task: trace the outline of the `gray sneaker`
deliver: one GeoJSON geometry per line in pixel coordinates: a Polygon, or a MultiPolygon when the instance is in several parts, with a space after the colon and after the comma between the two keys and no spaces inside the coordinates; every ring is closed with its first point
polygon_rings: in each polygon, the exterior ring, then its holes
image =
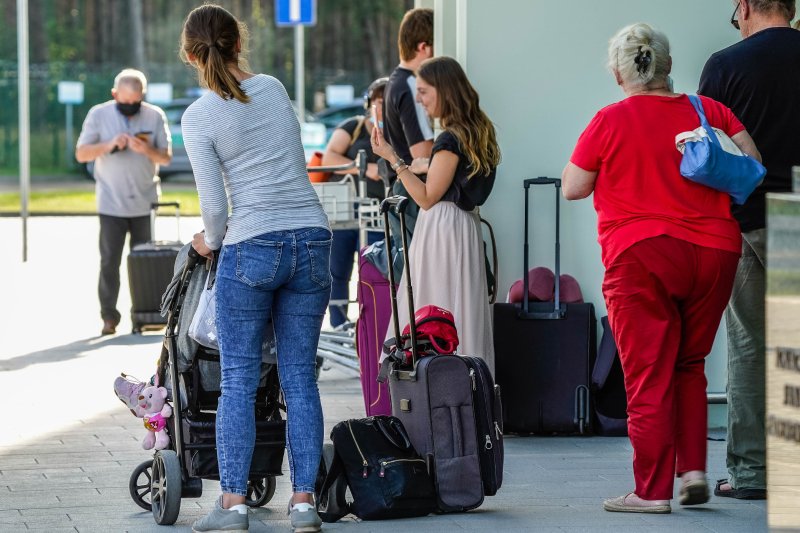
{"type": "Polygon", "coordinates": [[[291,503],[289,505],[289,512],[291,524],[294,533],[315,533],[321,531],[322,522],[314,506],[307,504],[299,504],[293,507],[291,503]]]}
{"type": "Polygon", "coordinates": [[[224,533],[238,532],[243,533],[249,531],[249,521],[248,514],[242,514],[235,510],[227,510],[222,507],[222,496],[220,496],[215,505],[215,509],[202,518],[194,522],[192,527],[192,531],[198,533],[203,532],[203,533],[226,532],[224,533]]]}

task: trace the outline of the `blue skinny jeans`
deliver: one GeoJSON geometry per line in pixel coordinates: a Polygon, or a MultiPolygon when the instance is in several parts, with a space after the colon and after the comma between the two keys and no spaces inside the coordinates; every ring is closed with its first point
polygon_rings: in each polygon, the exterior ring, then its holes
{"type": "Polygon", "coordinates": [[[269,318],[273,319],[276,341],[279,377],[287,406],[287,449],[293,492],[313,493],[323,443],[323,416],[315,374],[316,353],[322,322],[329,299],[331,282],[330,266],[331,234],[328,229],[316,227],[268,233],[236,244],[223,246],[218,266],[216,305],[221,361],[221,391],[216,420],[216,437],[221,489],[226,493],[245,495],[255,438],[255,397],[260,378],[261,348],[269,318]]]}

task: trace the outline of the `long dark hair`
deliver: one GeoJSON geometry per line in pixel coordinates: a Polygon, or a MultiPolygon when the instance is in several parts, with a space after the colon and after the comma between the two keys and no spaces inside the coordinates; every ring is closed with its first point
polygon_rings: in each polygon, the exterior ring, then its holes
{"type": "Polygon", "coordinates": [[[217,5],[207,4],[194,9],[189,14],[182,29],[180,56],[184,62],[192,64],[198,69],[201,84],[225,99],[235,99],[246,104],[250,99],[241,88],[238,81],[228,69],[230,64],[247,68],[246,61],[243,56],[248,35],[246,26],[225,9],[217,5]],[[190,56],[194,58],[194,63],[189,60],[190,56]]]}
{"type": "Polygon", "coordinates": [[[470,164],[470,173],[468,177],[489,175],[494,168],[500,163],[501,157],[494,126],[480,107],[478,94],[467,78],[459,63],[453,58],[442,56],[426,60],[419,68],[417,75],[436,89],[440,122],[442,129],[449,131],[456,137],[470,164]]]}

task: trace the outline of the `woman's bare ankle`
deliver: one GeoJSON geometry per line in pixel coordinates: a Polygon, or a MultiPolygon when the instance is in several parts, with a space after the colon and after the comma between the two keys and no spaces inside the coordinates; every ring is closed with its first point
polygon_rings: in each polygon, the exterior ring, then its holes
{"type": "Polygon", "coordinates": [[[633,505],[645,507],[650,506],[660,506],[669,504],[669,500],[646,500],[633,493],[630,494],[625,497],[625,503],[633,505]]]}
{"type": "Polygon", "coordinates": [[[245,504],[245,497],[240,495],[229,493],[223,493],[222,501],[222,505],[223,509],[229,509],[234,506],[237,505],[245,504]]]}
{"type": "Polygon", "coordinates": [[[701,479],[705,479],[705,472],[701,470],[694,470],[690,471],[687,471],[681,474],[680,477],[683,482],[686,482],[701,479]]]}

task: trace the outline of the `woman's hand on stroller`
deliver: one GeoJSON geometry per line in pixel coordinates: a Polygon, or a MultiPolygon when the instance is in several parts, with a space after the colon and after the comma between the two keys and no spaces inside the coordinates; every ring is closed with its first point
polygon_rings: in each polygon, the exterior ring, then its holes
{"type": "Polygon", "coordinates": [[[206,245],[203,232],[195,234],[192,242],[192,246],[196,252],[200,255],[209,259],[213,258],[213,251],[206,245]]]}

